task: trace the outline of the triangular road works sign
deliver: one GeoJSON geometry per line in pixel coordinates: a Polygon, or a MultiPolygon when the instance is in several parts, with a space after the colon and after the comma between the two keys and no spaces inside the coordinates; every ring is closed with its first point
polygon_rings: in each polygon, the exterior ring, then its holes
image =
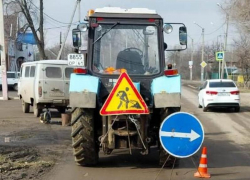
{"type": "Polygon", "coordinates": [[[107,115],[112,115],[133,114],[149,114],[149,111],[147,106],[143,99],[126,72],[123,72],[118,79],[117,83],[116,83],[108,97],[100,111],[100,114],[104,116],[107,115]]]}

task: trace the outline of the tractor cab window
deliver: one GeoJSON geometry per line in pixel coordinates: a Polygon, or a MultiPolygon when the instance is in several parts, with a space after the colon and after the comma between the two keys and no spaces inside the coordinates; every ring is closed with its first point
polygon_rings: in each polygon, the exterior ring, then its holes
{"type": "Polygon", "coordinates": [[[106,74],[120,74],[121,71],[125,71],[129,74],[142,75],[148,75],[155,74],[159,73],[160,69],[159,58],[158,38],[158,34],[157,27],[152,25],[120,25],[118,24],[114,26],[113,24],[108,25],[106,24],[100,24],[95,30],[93,59],[93,63],[92,70],[99,73],[106,74]]]}

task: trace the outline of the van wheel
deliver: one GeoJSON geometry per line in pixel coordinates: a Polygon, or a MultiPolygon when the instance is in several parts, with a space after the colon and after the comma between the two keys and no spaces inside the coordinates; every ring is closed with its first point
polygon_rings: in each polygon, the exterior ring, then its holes
{"type": "Polygon", "coordinates": [[[22,111],[25,113],[29,113],[30,109],[30,105],[27,103],[23,101],[25,100],[22,100],[22,111]]]}
{"type": "Polygon", "coordinates": [[[18,84],[14,84],[13,87],[14,90],[17,91],[18,91],[18,84]]]}
{"type": "Polygon", "coordinates": [[[39,109],[36,103],[34,103],[33,108],[33,112],[35,117],[39,117],[42,112],[42,110],[40,107],[39,109]]]}

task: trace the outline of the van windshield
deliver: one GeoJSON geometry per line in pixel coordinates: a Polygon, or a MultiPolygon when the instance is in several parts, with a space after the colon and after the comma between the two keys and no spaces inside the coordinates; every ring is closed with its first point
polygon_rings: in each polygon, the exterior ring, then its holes
{"type": "Polygon", "coordinates": [[[47,78],[62,78],[62,72],[60,67],[46,67],[45,72],[47,78]]]}

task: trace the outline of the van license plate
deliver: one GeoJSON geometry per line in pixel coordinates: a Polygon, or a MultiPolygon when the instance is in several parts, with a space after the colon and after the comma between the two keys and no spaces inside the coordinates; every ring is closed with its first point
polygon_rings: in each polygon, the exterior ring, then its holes
{"type": "Polygon", "coordinates": [[[60,92],[51,92],[50,95],[52,97],[63,97],[64,95],[64,93],[60,92]]]}

